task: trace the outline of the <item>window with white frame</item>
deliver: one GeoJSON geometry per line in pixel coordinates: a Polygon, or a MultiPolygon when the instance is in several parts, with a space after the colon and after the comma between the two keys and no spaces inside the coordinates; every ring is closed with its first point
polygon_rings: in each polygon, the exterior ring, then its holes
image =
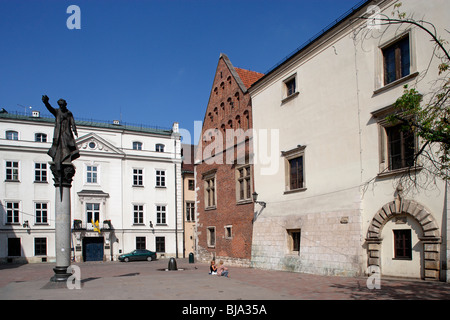
{"type": "Polygon", "coordinates": [[[5,203],[6,207],[6,223],[9,224],[18,224],[19,222],[19,202],[15,201],[9,201],[5,203]]]}
{"type": "Polygon", "coordinates": [[[7,140],[17,140],[19,139],[19,135],[17,131],[12,130],[8,130],[5,135],[7,140]]]}
{"type": "Polygon", "coordinates": [[[98,166],[94,165],[88,165],[86,168],[86,174],[87,172],[86,178],[86,182],[89,183],[98,183],[98,166]]]}
{"type": "Polygon", "coordinates": [[[142,150],[142,142],[136,141],[134,142],[133,143],[133,150],[142,150]]]}
{"type": "Polygon", "coordinates": [[[47,182],[47,163],[35,163],[35,182],[47,182]]]}
{"type": "Polygon", "coordinates": [[[164,148],[165,148],[164,144],[156,144],[155,148],[156,150],[156,152],[164,152],[164,148]]]}
{"type": "Polygon", "coordinates": [[[6,181],[19,181],[19,162],[17,161],[6,161],[6,181]]]}
{"type": "Polygon", "coordinates": [[[134,221],[133,219],[134,224],[143,224],[144,222],[144,206],[141,204],[137,204],[133,205],[133,211],[134,221]]]}
{"type": "Polygon", "coordinates": [[[90,224],[93,222],[99,222],[100,218],[100,204],[98,203],[86,203],[86,211],[87,223],[90,224]]]}
{"type": "Polygon", "coordinates": [[[134,168],[133,171],[133,186],[143,186],[143,169],[138,168],[134,168]]]}
{"type": "Polygon", "coordinates": [[[47,142],[47,134],[43,133],[35,133],[35,142],[47,142]]]}
{"type": "Polygon", "coordinates": [[[166,185],[166,181],[165,170],[156,170],[156,187],[165,187],[166,185]]]}
{"type": "Polygon", "coordinates": [[[194,222],[195,220],[195,203],[192,201],[187,201],[185,202],[186,214],[186,221],[190,222],[194,222]]]}
{"type": "Polygon", "coordinates": [[[35,223],[38,224],[47,224],[48,222],[48,203],[44,202],[35,202],[35,223]]]}
{"type": "Polygon", "coordinates": [[[158,205],[156,206],[157,224],[166,224],[166,206],[164,205],[158,205]]]}

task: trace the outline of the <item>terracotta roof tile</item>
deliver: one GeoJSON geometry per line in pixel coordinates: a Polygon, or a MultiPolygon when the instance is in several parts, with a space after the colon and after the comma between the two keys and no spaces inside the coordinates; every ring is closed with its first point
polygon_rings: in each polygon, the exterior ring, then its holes
{"type": "Polygon", "coordinates": [[[262,77],[264,76],[264,74],[253,71],[248,70],[234,67],[236,68],[235,69],[247,89],[251,87],[250,86],[262,77]]]}

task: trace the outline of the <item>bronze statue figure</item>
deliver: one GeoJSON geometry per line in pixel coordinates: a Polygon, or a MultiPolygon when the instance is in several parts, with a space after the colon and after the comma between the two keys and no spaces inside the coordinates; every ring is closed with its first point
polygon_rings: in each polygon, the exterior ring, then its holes
{"type": "Polygon", "coordinates": [[[59,109],[55,109],[50,105],[48,96],[43,95],[42,100],[49,111],[54,115],[56,120],[55,125],[52,145],[48,152],[48,153],[59,170],[59,168],[63,162],[70,162],[76,159],[80,156],[72,131],[78,138],[78,135],[74,119],[72,113],[68,110],[66,101],[63,99],[58,100],[59,109]]]}

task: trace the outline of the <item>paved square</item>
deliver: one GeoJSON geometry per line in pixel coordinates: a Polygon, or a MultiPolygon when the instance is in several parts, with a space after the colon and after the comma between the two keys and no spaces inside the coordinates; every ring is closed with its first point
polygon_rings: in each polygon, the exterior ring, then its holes
{"type": "Polygon", "coordinates": [[[0,299],[5,300],[63,300],[67,299],[94,300],[245,300],[379,300],[404,299],[423,300],[429,299],[438,300],[450,300],[450,284],[441,282],[431,282],[408,280],[381,279],[381,289],[367,289],[367,278],[330,277],[306,274],[235,267],[230,267],[230,278],[208,275],[209,265],[204,263],[189,264],[187,259],[177,259],[178,271],[165,271],[168,265],[167,259],[150,262],[94,262],[75,264],[80,267],[81,279],[81,289],[70,290],[64,285],[56,287],[49,282],[54,265],[50,263],[18,265],[0,265],[0,299]]]}

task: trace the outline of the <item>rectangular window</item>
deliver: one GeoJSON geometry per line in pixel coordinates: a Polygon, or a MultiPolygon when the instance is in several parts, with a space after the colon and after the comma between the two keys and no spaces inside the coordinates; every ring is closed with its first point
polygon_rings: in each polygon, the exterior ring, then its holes
{"type": "Polygon", "coordinates": [[[36,133],[35,136],[35,141],[38,142],[47,142],[47,135],[43,133],[36,133]]]}
{"type": "Polygon", "coordinates": [[[38,224],[47,224],[48,222],[48,208],[47,210],[48,204],[46,203],[40,203],[36,202],[35,205],[35,223],[38,224]]]}
{"type": "Polygon", "coordinates": [[[296,148],[288,151],[282,152],[282,156],[285,157],[285,193],[300,191],[306,190],[305,183],[305,166],[304,162],[305,156],[305,146],[300,146],[300,145],[296,148]]]}
{"type": "Polygon", "coordinates": [[[47,182],[47,164],[45,163],[35,163],[35,182],[47,182]]]}
{"type": "Polygon", "coordinates": [[[87,183],[97,183],[97,177],[98,170],[97,166],[87,166],[87,183]]]}
{"type": "Polygon", "coordinates": [[[146,248],[146,237],[136,237],[136,249],[139,250],[145,250],[146,248]]]}
{"type": "Polygon", "coordinates": [[[133,169],[133,186],[143,186],[143,169],[133,169]]]}
{"type": "Polygon", "coordinates": [[[6,161],[6,180],[9,181],[19,181],[19,162],[17,161],[6,161]]]}
{"type": "Polygon", "coordinates": [[[156,144],[155,148],[156,150],[156,152],[164,152],[164,147],[166,147],[162,144],[156,144]]]}
{"type": "Polygon", "coordinates": [[[299,229],[290,229],[292,230],[287,230],[288,236],[288,244],[289,250],[291,253],[295,253],[299,254],[300,250],[300,246],[301,230],[299,229]]]}
{"type": "Polygon", "coordinates": [[[385,85],[402,78],[410,74],[410,53],[409,36],[406,36],[401,39],[393,44],[383,49],[382,48],[384,63],[384,75],[385,85]]]}
{"type": "Polygon", "coordinates": [[[237,179],[237,200],[239,201],[248,200],[252,198],[251,172],[251,168],[250,165],[246,165],[248,166],[239,167],[236,169],[237,179]]]}
{"type": "Polygon", "coordinates": [[[207,243],[208,247],[215,247],[216,239],[215,231],[215,227],[208,227],[207,230],[207,243]]]}
{"type": "Polygon", "coordinates": [[[411,231],[412,230],[409,229],[405,230],[393,230],[394,234],[394,258],[399,259],[405,259],[409,260],[412,259],[412,248],[411,231]]]}
{"type": "Polygon", "coordinates": [[[92,220],[95,224],[95,222],[99,221],[100,209],[100,204],[98,203],[87,203],[86,205],[86,209],[87,223],[92,223],[92,220]]]}
{"type": "Polygon", "coordinates": [[[228,239],[232,239],[232,226],[227,226],[223,227],[225,228],[225,238],[228,239]]]}
{"type": "Polygon", "coordinates": [[[45,238],[36,238],[34,239],[35,245],[35,254],[36,256],[43,255],[47,255],[47,239],[45,238]]]}
{"type": "Polygon", "coordinates": [[[285,83],[287,92],[287,96],[290,96],[296,92],[296,85],[295,76],[294,78],[286,82],[285,83]]]}
{"type": "Polygon", "coordinates": [[[289,174],[290,186],[290,190],[293,190],[303,188],[303,156],[299,156],[301,157],[294,158],[289,160],[289,174]]]}
{"type": "Polygon", "coordinates": [[[165,181],[165,171],[163,170],[156,170],[156,186],[159,187],[164,187],[166,186],[165,181]]]}
{"type": "Polygon", "coordinates": [[[135,205],[133,206],[134,224],[143,224],[144,222],[144,216],[143,205],[135,205]]]}
{"type": "Polygon", "coordinates": [[[207,178],[206,177],[204,181],[205,191],[205,207],[208,208],[214,208],[216,205],[216,196],[215,179],[215,175],[214,175],[207,178]]]}
{"type": "Polygon", "coordinates": [[[156,207],[157,219],[157,224],[166,224],[166,206],[161,205],[157,205],[156,207]]]}
{"type": "Polygon", "coordinates": [[[9,224],[18,224],[19,222],[19,202],[6,202],[6,214],[7,218],[6,223],[9,224]]]}
{"type": "Polygon", "coordinates": [[[392,170],[410,167],[414,165],[415,145],[415,137],[413,132],[409,131],[404,131],[401,124],[391,127],[387,127],[386,132],[388,140],[388,149],[389,169],[392,170]]]}
{"type": "Polygon", "coordinates": [[[195,221],[195,211],[194,202],[186,201],[185,205],[186,209],[186,221],[193,222],[195,221]]]}
{"type": "Polygon", "coordinates": [[[193,179],[189,179],[188,182],[188,190],[194,191],[195,189],[195,181],[193,179]]]}
{"type": "Polygon", "coordinates": [[[155,238],[156,244],[156,252],[159,253],[164,253],[165,251],[165,237],[157,237],[155,238]]]}
{"type": "Polygon", "coordinates": [[[8,256],[21,256],[21,242],[20,238],[8,238],[8,256]]]}

